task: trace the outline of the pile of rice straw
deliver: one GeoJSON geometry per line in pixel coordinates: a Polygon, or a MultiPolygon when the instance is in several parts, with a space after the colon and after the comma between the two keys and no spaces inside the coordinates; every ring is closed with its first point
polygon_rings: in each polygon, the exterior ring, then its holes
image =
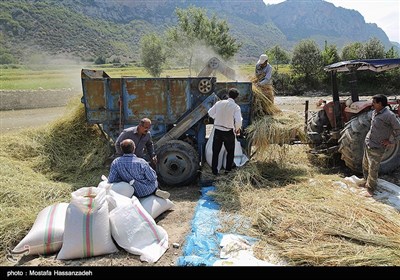
{"type": "Polygon", "coordinates": [[[2,165],[0,172],[0,237],[2,241],[0,245],[0,257],[4,256],[7,248],[13,248],[27,233],[33,224],[38,213],[44,208],[57,202],[69,202],[71,193],[80,187],[95,186],[101,181],[100,175],[108,173],[108,168],[103,165],[110,153],[108,144],[102,135],[98,127],[87,124],[84,113],[84,108],[78,99],[67,107],[70,113],[53,123],[40,129],[25,130],[17,133],[1,135],[0,148],[0,158],[2,165]]]}
{"type": "Polygon", "coordinates": [[[373,266],[400,265],[400,213],[394,208],[370,198],[363,197],[361,189],[344,188],[336,182],[344,182],[339,175],[321,175],[309,163],[303,146],[293,146],[289,148],[284,159],[275,158],[273,151],[284,148],[277,145],[271,145],[266,161],[262,162],[253,161],[238,169],[228,177],[222,177],[214,183],[217,187],[214,197],[220,205],[223,224],[222,232],[235,232],[255,237],[260,240],[254,248],[258,258],[278,264],[324,266],[373,266]]]}
{"type": "Polygon", "coordinates": [[[252,79],[253,84],[252,88],[254,95],[253,120],[251,125],[246,128],[246,132],[248,137],[248,141],[255,153],[259,154],[263,154],[270,144],[280,144],[278,145],[291,144],[297,140],[304,142],[306,141],[306,135],[304,129],[304,118],[297,114],[298,113],[282,112],[274,103],[274,90],[272,85],[268,85],[260,86],[256,85],[257,80],[254,76],[252,79]]]}

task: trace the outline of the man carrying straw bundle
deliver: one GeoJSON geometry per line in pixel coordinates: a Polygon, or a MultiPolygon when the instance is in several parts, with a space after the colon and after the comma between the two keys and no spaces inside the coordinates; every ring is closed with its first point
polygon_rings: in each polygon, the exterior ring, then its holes
{"type": "Polygon", "coordinates": [[[266,114],[269,115],[273,115],[281,111],[274,105],[274,91],[272,83],[272,66],[268,62],[268,56],[265,54],[261,54],[259,59],[256,64],[255,69],[255,76],[252,80],[253,84],[253,90],[255,97],[255,115],[258,116],[258,115],[262,116],[266,114]]]}
{"type": "Polygon", "coordinates": [[[271,81],[272,75],[272,67],[268,62],[268,56],[265,54],[261,54],[255,68],[255,74],[258,81],[257,81],[256,85],[259,86],[272,85],[272,79],[271,81]]]}

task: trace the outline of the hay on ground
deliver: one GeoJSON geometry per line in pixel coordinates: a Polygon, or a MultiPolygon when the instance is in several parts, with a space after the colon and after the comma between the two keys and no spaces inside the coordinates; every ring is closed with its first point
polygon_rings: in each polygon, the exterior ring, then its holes
{"type": "Polygon", "coordinates": [[[370,198],[362,196],[362,190],[350,191],[333,182],[343,180],[337,175],[318,175],[306,167],[293,168],[297,164],[307,164],[300,152],[293,149],[281,165],[274,165],[269,162],[253,162],[237,170],[225,180],[216,182],[217,189],[214,196],[216,200],[221,206],[222,216],[236,216],[234,224],[225,219],[222,228],[225,232],[239,224],[246,225],[250,219],[252,226],[242,226],[240,233],[252,236],[260,239],[256,246],[255,251],[258,258],[270,261],[274,259],[292,265],[335,266],[373,266],[400,265],[400,214],[396,209],[370,198]],[[257,185],[249,174],[256,174],[257,185]],[[243,217],[241,223],[237,217],[243,217]]]}
{"type": "Polygon", "coordinates": [[[0,258],[4,257],[7,248],[13,249],[17,244],[28,232],[32,226],[38,213],[47,206],[57,202],[69,202],[71,193],[80,187],[95,186],[101,181],[101,174],[108,174],[108,167],[103,165],[110,153],[108,144],[102,135],[97,126],[90,125],[85,121],[83,104],[77,99],[67,107],[70,113],[45,127],[25,130],[14,134],[0,135],[0,158],[2,165],[0,172],[0,237],[2,241],[0,245],[0,258]]]}

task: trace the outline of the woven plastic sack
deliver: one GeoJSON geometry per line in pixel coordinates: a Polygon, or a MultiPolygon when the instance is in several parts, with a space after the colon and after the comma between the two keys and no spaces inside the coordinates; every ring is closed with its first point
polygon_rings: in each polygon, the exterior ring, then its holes
{"type": "Polygon", "coordinates": [[[164,254],[168,247],[168,234],[162,227],[157,225],[154,220],[144,208],[136,197],[132,197],[132,203],[117,207],[110,212],[110,220],[112,235],[114,239],[120,247],[124,248],[128,252],[140,256],[140,260],[152,263],[156,262],[164,254]]]}
{"type": "Polygon", "coordinates": [[[86,187],[77,190],[71,194],[72,198],[67,210],[65,222],[65,228],[62,247],[56,259],[71,259],[89,257],[117,252],[118,250],[113,242],[110,229],[108,205],[106,198],[106,193],[105,189],[93,187],[86,187]]]}
{"type": "Polygon", "coordinates": [[[62,246],[66,213],[67,208],[69,204],[67,203],[56,203],[45,208],[39,212],[31,229],[28,233],[11,252],[14,254],[22,254],[33,255],[42,254],[44,255],[58,252],[62,246]]]}

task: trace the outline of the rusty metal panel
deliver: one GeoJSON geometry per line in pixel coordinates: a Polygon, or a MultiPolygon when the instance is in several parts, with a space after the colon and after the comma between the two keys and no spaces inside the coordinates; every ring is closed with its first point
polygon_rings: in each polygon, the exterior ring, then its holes
{"type": "Polygon", "coordinates": [[[179,78],[175,79],[169,79],[170,91],[170,110],[171,110],[170,114],[169,119],[174,122],[180,117],[187,111],[193,107],[190,101],[191,96],[190,85],[190,79],[186,78],[179,78]]]}
{"type": "Polygon", "coordinates": [[[119,100],[121,96],[121,79],[119,78],[113,78],[111,79],[110,80],[110,89],[111,90],[107,91],[108,97],[107,96],[108,102],[108,108],[109,110],[118,111],[119,113],[120,107],[119,100]]]}
{"type": "Polygon", "coordinates": [[[187,78],[176,78],[172,79],[168,78],[125,78],[123,81],[123,92],[124,114],[126,123],[137,123],[141,118],[146,117],[156,121],[159,120],[164,122],[173,123],[192,106],[188,102],[188,97],[190,94],[187,78]]]}
{"type": "Polygon", "coordinates": [[[86,92],[86,97],[85,95],[86,100],[87,108],[91,110],[97,110],[95,109],[105,108],[106,100],[105,101],[104,81],[106,80],[84,80],[84,85],[86,92]]]}
{"type": "Polygon", "coordinates": [[[164,115],[167,113],[166,93],[166,83],[161,79],[143,79],[125,78],[122,86],[123,94],[123,100],[125,121],[128,123],[137,123],[141,118],[146,117],[154,119],[157,114],[164,115]]]}
{"type": "Polygon", "coordinates": [[[107,124],[119,124],[120,120],[120,113],[121,109],[119,105],[120,87],[120,82],[118,79],[102,78],[103,79],[95,78],[91,78],[87,79],[82,79],[83,89],[85,104],[86,115],[88,122],[92,123],[107,124]]]}

